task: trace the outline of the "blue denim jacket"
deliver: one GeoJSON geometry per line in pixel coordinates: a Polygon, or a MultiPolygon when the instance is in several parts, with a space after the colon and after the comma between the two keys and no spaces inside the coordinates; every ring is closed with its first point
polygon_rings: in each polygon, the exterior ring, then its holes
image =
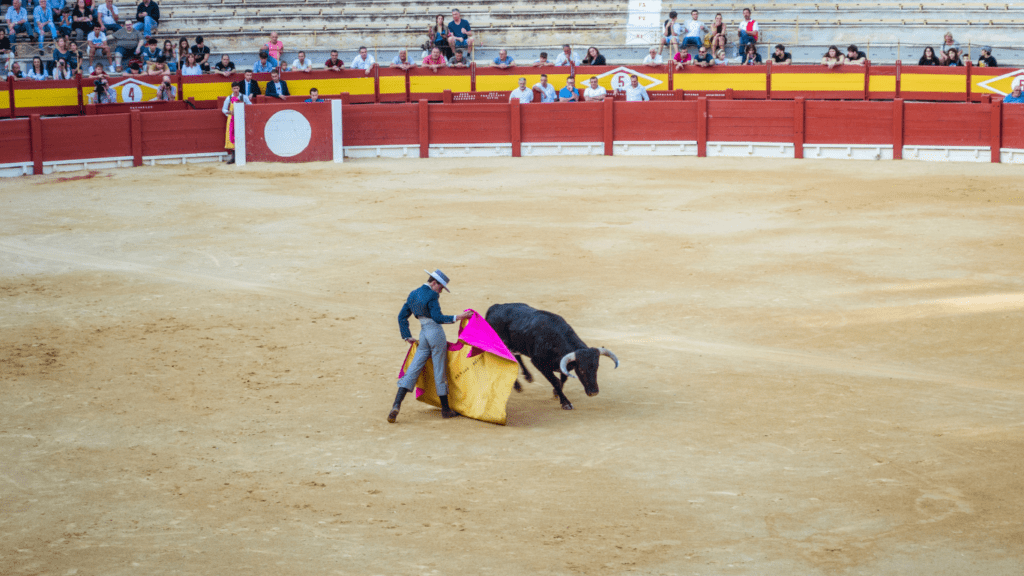
{"type": "Polygon", "coordinates": [[[408,318],[411,315],[428,317],[438,324],[454,323],[454,316],[442,314],[439,303],[439,295],[425,283],[410,293],[398,316],[398,321],[402,338],[404,339],[412,337],[410,330],[408,318]]]}

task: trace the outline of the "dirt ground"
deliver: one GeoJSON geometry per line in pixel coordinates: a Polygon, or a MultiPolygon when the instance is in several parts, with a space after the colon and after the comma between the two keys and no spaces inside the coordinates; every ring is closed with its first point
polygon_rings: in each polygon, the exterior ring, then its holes
{"type": "Polygon", "coordinates": [[[59,176],[4,180],[0,194],[0,575],[232,574],[702,574],[953,574],[1020,575],[1024,569],[1024,167],[1000,165],[716,159],[554,158],[550,159],[372,160],[331,164],[128,168],[63,182],[59,176]],[[534,382],[508,400],[508,426],[440,417],[440,411],[409,398],[396,425],[385,422],[404,352],[395,318],[406,296],[436,266],[453,279],[441,302],[446,313],[519,301],[562,314],[589,345],[613,349],[622,366],[602,360],[599,396],[587,398],[576,380],[566,386],[576,410],[562,411],[546,383],[534,382]]]}

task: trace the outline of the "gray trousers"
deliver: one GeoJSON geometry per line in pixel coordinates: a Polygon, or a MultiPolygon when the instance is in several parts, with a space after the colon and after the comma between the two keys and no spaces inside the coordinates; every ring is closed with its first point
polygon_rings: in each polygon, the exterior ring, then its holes
{"type": "Polygon", "coordinates": [[[398,387],[413,391],[420,374],[428,359],[433,359],[435,387],[438,395],[443,396],[448,394],[446,375],[447,345],[446,337],[443,329],[430,318],[417,317],[421,324],[418,347],[411,363],[405,374],[398,382],[398,387]]]}

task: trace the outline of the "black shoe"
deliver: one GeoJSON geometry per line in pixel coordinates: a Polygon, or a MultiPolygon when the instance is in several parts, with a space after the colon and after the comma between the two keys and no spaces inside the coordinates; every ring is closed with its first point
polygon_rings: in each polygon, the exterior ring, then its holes
{"type": "Polygon", "coordinates": [[[459,414],[450,408],[447,395],[443,395],[439,397],[442,409],[442,418],[447,419],[453,418],[459,416],[459,414]]]}
{"type": "Polygon", "coordinates": [[[404,400],[404,398],[408,391],[406,388],[399,387],[395,400],[393,407],[387,419],[389,423],[395,423],[397,419],[402,401],[404,400]]]}
{"type": "Polygon", "coordinates": [[[395,423],[397,419],[397,417],[399,413],[399,409],[397,408],[393,408],[391,412],[389,414],[387,420],[390,423],[395,423]]]}

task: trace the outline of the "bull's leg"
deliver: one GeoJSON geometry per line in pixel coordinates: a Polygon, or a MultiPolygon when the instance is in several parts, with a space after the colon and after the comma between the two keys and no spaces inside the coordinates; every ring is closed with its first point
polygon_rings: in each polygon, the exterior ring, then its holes
{"type": "Polygon", "coordinates": [[[573,408],[571,402],[567,399],[562,390],[566,378],[563,374],[561,380],[550,370],[535,365],[537,368],[546,379],[548,379],[554,388],[555,396],[559,399],[562,409],[567,410],[572,410],[573,408]]]}
{"type": "Polygon", "coordinates": [[[515,353],[515,357],[522,369],[524,373],[525,378],[527,382],[533,382],[534,378],[525,365],[522,360],[521,355],[515,353]]]}

